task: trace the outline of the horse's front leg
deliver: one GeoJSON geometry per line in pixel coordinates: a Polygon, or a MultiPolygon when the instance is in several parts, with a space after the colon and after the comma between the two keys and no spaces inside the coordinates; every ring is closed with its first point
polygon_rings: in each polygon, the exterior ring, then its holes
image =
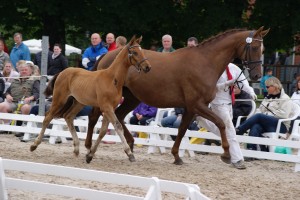
{"type": "Polygon", "coordinates": [[[182,165],[183,163],[182,159],[180,158],[178,153],[179,151],[179,149],[182,139],[184,136],[188,128],[190,123],[193,118],[193,114],[186,111],[185,112],[183,115],[182,120],[178,129],[178,134],[172,148],[171,152],[173,155],[175,159],[174,164],[178,165],[182,165]]]}
{"type": "Polygon", "coordinates": [[[92,140],[94,128],[101,114],[101,112],[99,108],[97,108],[93,107],[91,112],[88,117],[89,117],[88,128],[86,137],[85,142],[85,146],[88,151],[88,153],[89,153],[92,146],[92,140]]]}
{"type": "Polygon", "coordinates": [[[103,117],[102,121],[102,125],[100,129],[98,137],[94,144],[90,149],[86,155],[86,162],[89,163],[90,163],[93,158],[94,155],[100,143],[107,132],[108,128],[109,122],[106,116],[106,114],[104,114],[103,117]]]}

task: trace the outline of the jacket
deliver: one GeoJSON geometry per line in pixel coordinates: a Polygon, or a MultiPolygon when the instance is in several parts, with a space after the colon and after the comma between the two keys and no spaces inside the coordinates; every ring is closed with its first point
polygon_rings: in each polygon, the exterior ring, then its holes
{"type": "Polygon", "coordinates": [[[150,106],[144,103],[141,103],[134,109],[133,114],[133,115],[137,115],[135,114],[137,113],[146,117],[155,117],[157,112],[157,108],[155,107],[150,106]]]}

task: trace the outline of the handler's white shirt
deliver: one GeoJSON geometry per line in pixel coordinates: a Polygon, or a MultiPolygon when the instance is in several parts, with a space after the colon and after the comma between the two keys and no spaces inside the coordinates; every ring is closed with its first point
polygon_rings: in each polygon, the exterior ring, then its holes
{"type": "MultiPolygon", "coordinates": [[[[214,99],[211,103],[212,104],[227,104],[232,103],[231,96],[229,92],[229,87],[227,87],[225,86],[225,82],[228,81],[228,77],[226,71],[227,70],[225,70],[217,82],[217,88],[218,90],[214,99]]],[[[233,79],[235,80],[237,79],[239,87],[243,89],[245,92],[249,93],[252,97],[255,96],[255,93],[252,87],[250,86],[248,81],[242,72],[242,70],[237,66],[231,63],[230,62],[228,66],[233,79]]]]}

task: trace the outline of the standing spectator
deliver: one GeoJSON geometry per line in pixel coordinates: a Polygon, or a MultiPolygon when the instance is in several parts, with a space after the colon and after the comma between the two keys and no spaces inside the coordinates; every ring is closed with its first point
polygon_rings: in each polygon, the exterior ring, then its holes
{"type": "Polygon", "coordinates": [[[2,72],[3,78],[5,85],[5,87],[4,94],[8,88],[9,88],[11,84],[14,79],[14,78],[19,77],[19,73],[13,69],[12,63],[9,61],[8,61],[4,63],[4,68],[2,72]]]}
{"type": "Polygon", "coordinates": [[[14,67],[16,67],[16,63],[20,60],[31,60],[29,48],[22,42],[22,34],[20,33],[15,33],[14,35],[14,39],[15,45],[11,51],[10,56],[10,58],[14,67]]]}
{"type": "Polygon", "coordinates": [[[97,33],[93,33],[91,36],[91,46],[87,48],[84,52],[82,56],[82,64],[87,70],[91,70],[96,62],[97,59],[102,55],[107,53],[108,51],[105,47],[104,43],[102,41],[101,43],[101,38],[99,34],[97,33]]]}
{"type": "MultiPolygon", "coordinates": [[[[41,50],[40,52],[39,52],[35,55],[34,64],[38,66],[40,70],[41,68],[42,52],[41,50]]],[[[50,61],[52,58],[53,51],[50,50],[50,49],[48,51],[48,55],[47,60],[48,66],[47,65],[48,69],[50,65],[50,61]]],[[[48,49],[50,46],[48,43],[48,45],[48,49]]]]}
{"type": "Polygon", "coordinates": [[[266,71],[266,72],[265,76],[262,77],[260,81],[260,86],[263,90],[263,94],[265,98],[268,94],[268,91],[266,87],[265,81],[271,77],[273,77],[273,70],[271,68],[267,68],[266,71]]]}
{"type": "Polygon", "coordinates": [[[61,72],[62,71],[68,67],[68,62],[66,58],[61,54],[62,49],[60,45],[61,44],[54,44],[52,57],[51,58],[49,62],[48,71],[47,70],[47,75],[54,75],[61,72]]]}
{"type": "Polygon", "coordinates": [[[148,120],[155,117],[157,112],[157,108],[155,107],[150,106],[144,103],[140,103],[134,110],[133,112],[133,116],[130,119],[130,124],[141,125],[147,125],[147,120],[148,120]]]}
{"type": "Polygon", "coordinates": [[[106,37],[107,48],[109,52],[110,51],[111,51],[117,48],[115,40],[115,37],[113,33],[108,33],[106,37]]]}
{"type": "MultiPolygon", "coordinates": [[[[292,108],[292,102],[289,96],[285,93],[280,80],[275,77],[271,77],[266,80],[265,84],[268,91],[268,95],[262,102],[256,114],[255,114],[241,124],[236,130],[239,135],[241,135],[250,129],[249,136],[258,137],[263,137],[261,133],[268,132],[275,132],[277,127],[278,121],[280,119],[285,119],[290,117],[292,108]]],[[[290,121],[286,121],[281,125],[280,130],[281,133],[286,133],[289,129],[290,125],[290,121]]],[[[247,148],[253,150],[257,150],[257,144],[247,144],[247,148]]],[[[261,151],[268,151],[265,145],[261,145],[261,151]]]]}
{"type": "MultiPolygon", "coordinates": [[[[5,95],[5,101],[1,103],[0,104],[0,112],[3,113],[14,112],[18,107],[19,102],[21,104],[20,111],[21,114],[29,114],[31,107],[32,106],[34,101],[36,101],[39,97],[40,82],[37,80],[32,80],[31,81],[30,76],[32,73],[31,68],[26,64],[24,63],[19,66],[20,74],[20,78],[18,79],[13,79],[13,80],[5,95]]],[[[4,120],[5,123],[8,123],[6,119],[6,121],[4,120]]]]}
{"type": "Polygon", "coordinates": [[[116,47],[118,48],[122,47],[121,48],[125,46],[127,42],[127,39],[123,36],[118,36],[116,39],[116,47]]]}
{"type": "Polygon", "coordinates": [[[162,43],[163,47],[160,48],[156,51],[161,52],[172,52],[176,50],[172,47],[172,36],[167,34],[163,36],[162,39],[162,43]]]}
{"type": "Polygon", "coordinates": [[[5,45],[4,40],[0,38],[0,72],[2,72],[4,67],[4,63],[10,60],[9,56],[4,50],[5,45]]]}
{"type": "MultiPolygon", "coordinates": [[[[243,85],[244,90],[251,94],[252,98],[256,98],[253,88],[249,86],[249,84],[247,80],[239,67],[231,63],[230,63],[219,79],[217,83],[217,92],[215,98],[211,103],[211,107],[212,111],[220,117],[224,121],[225,127],[226,136],[229,144],[229,150],[231,158],[230,158],[232,166],[238,169],[245,169],[246,167],[244,163],[244,159],[240,147],[240,145],[236,138],[236,133],[235,128],[232,122],[232,105],[234,102],[232,87],[236,81],[239,85],[243,85]]],[[[198,117],[200,126],[205,128],[210,131],[219,135],[220,135],[220,132],[216,125],[210,121],[202,118],[203,117],[198,117]]],[[[228,160],[224,158],[221,159],[228,164],[228,160]]]]}
{"type": "Polygon", "coordinates": [[[190,47],[197,46],[198,44],[198,39],[195,37],[191,37],[189,38],[188,38],[187,42],[187,46],[190,47]]]}
{"type": "Polygon", "coordinates": [[[9,54],[9,51],[7,46],[5,42],[5,39],[2,37],[0,37],[0,40],[2,40],[4,44],[4,49],[3,49],[5,53],[9,54]]]}

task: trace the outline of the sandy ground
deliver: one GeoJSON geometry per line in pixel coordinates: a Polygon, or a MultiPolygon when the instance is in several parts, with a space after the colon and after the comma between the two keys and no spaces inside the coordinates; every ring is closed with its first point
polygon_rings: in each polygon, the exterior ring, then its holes
{"type": "MultiPolygon", "coordinates": [[[[81,141],[80,152],[79,157],[74,157],[72,153],[73,149],[72,142],[62,144],[50,145],[47,141],[42,143],[35,152],[30,152],[29,148],[32,142],[25,143],[21,142],[13,135],[0,135],[0,156],[3,158],[20,160],[59,165],[90,169],[149,177],[156,177],[163,179],[196,184],[201,188],[201,192],[212,199],[271,199],[299,199],[300,195],[300,172],[294,173],[294,163],[260,160],[247,162],[247,170],[238,170],[221,162],[218,155],[213,154],[205,155],[196,154],[196,156],[191,158],[186,155],[182,160],[186,163],[181,166],[172,165],[173,157],[170,152],[162,155],[158,153],[147,155],[147,147],[135,147],[134,153],[137,161],[133,163],[129,162],[122,148],[122,144],[101,144],[95,157],[89,165],[85,161],[85,155],[86,151],[83,145],[84,141],[81,141]]],[[[102,184],[77,180],[65,179],[60,177],[33,175],[16,172],[9,172],[8,175],[18,177],[29,176],[33,180],[42,180],[56,183],[81,186],[116,192],[121,191],[123,192],[129,189],[123,186],[109,186],[102,184]]],[[[66,199],[68,198],[36,193],[30,193],[25,191],[9,190],[9,199],[15,200],[26,199],[41,199],[45,200],[60,199],[66,199]]],[[[181,199],[183,198],[170,194],[164,194],[162,199],[181,199]]],[[[142,191],[135,191],[133,189],[127,192],[130,194],[146,194],[142,191]]]]}

